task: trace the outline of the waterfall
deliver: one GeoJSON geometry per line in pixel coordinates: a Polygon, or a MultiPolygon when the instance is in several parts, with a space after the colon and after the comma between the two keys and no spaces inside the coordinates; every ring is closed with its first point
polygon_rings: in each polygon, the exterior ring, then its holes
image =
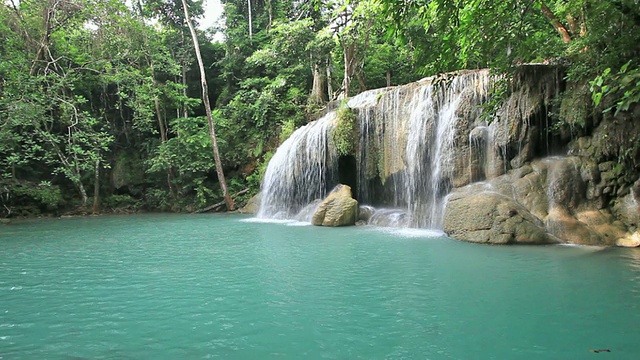
{"type": "Polygon", "coordinates": [[[341,172],[354,171],[358,182],[353,195],[360,203],[374,206],[380,211],[371,217],[370,223],[389,225],[442,229],[443,199],[453,186],[455,177],[469,170],[469,149],[463,154],[458,148],[468,145],[467,140],[472,129],[486,124],[479,119],[480,106],[487,98],[490,77],[487,69],[462,74],[452,78],[429,78],[404,86],[367,91],[350,99],[347,104],[357,115],[359,135],[355,159],[356,169],[341,169],[338,164],[339,157],[330,139],[336,116],[334,112],[297,130],[278,149],[269,164],[263,181],[261,207],[257,216],[271,218],[294,218],[307,205],[326,196],[327,192],[337,184],[341,172]]]}
{"type": "MultiPolygon", "coordinates": [[[[489,81],[488,71],[478,71],[457,76],[449,81],[437,81],[433,78],[423,80],[416,84],[389,89],[385,92],[366,92],[355,97],[349,101],[348,106],[359,111],[360,129],[358,160],[358,200],[362,203],[403,210],[411,218],[401,221],[412,227],[441,229],[442,225],[442,209],[444,196],[450,191],[456,170],[458,154],[456,143],[459,131],[464,131],[466,136],[473,125],[480,122],[478,108],[487,97],[489,81]]],[[[398,212],[388,212],[396,217],[398,212]]],[[[395,223],[392,221],[381,221],[381,223],[395,223]]]]}
{"type": "Polygon", "coordinates": [[[263,179],[262,188],[263,193],[258,217],[263,218],[289,219],[293,218],[307,205],[318,199],[324,198],[329,190],[337,184],[335,167],[336,152],[335,147],[329,145],[329,135],[334,126],[335,112],[330,112],[322,118],[306,125],[297,130],[279,147],[269,163],[263,179]]]}

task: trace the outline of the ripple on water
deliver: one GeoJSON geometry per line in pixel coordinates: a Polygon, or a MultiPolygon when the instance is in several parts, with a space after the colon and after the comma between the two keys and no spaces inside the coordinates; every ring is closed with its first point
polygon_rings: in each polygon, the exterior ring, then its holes
{"type": "Polygon", "coordinates": [[[8,238],[0,227],[0,359],[44,359],[94,358],[119,359],[232,358],[236,359],[395,358],[467,359],[485,355],[497,359],[583,358],[590,348],[608,347],[620,359],[640,358],[638,346],[640,255],[617,250],[589,251],[583,248],[481,246],[445,240],[441,232],[428,230],[363,227],[327,229],[280,221],[265,225],[261,219],[202,215],[193,216],[149,215],[35,222],[14,226],[8,238]],[[442,240],[438,241],[394,241],[401,238],[442,240]]]}

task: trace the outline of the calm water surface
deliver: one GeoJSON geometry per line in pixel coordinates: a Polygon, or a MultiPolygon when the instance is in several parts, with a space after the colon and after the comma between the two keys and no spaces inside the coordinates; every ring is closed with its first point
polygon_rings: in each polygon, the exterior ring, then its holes
{"type": "Polygon", "coordinates": [[[240,216],[143,215],[26,221],[0,227],[0,359],[359,359],[640,359],[640,251],[633,249],[601,249],[570,247],[505,247],[476,245],[454,241],[423,231],[387,231],[358,227],[336,229],[251,222],[240,216]],[[611,353],[592,354],[589,349],[610,348],[611,353]]]}

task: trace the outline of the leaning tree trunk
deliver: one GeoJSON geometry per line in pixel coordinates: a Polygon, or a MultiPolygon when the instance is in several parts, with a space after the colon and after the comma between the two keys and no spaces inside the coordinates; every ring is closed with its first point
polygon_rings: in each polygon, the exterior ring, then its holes
{"type": "Polygon", "coordinates": [[[235,209],[233,200],[229,195],[223,171],[217,142],[211,108],[208,96],[208,89],[203,62],[195,29],[190,19],[187,7],[186,0],[182,0],[184,10],[185,20],[189,27],[192,37],[200,72],[202,88],[202,96],[208,121],[210,135],[217,174],[223,194],[225,202],[229,211],[233,211],[235,209]]]}

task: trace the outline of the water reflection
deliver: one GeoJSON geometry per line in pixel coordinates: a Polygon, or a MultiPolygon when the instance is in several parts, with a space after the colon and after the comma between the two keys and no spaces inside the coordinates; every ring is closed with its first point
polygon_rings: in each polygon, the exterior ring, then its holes
{"type": "Polygon", "coordinates": [[[633,248],[625,250],[627,251],[624,257],[628,259],[630,264],[632,268],[638,272],[636,279],[640,279],[640,248],[633,248]]]}
{"type": "Polygon", "coordinates": [[[633,248],[629,249],[625,249],[625,253],[623,256],[623,258],[627,259],[631,269],[633,273],[631,275],[630,279],[634,284],[630,290],[634,293],[636,298],[640,298],[640,248],[633,248]]]}

